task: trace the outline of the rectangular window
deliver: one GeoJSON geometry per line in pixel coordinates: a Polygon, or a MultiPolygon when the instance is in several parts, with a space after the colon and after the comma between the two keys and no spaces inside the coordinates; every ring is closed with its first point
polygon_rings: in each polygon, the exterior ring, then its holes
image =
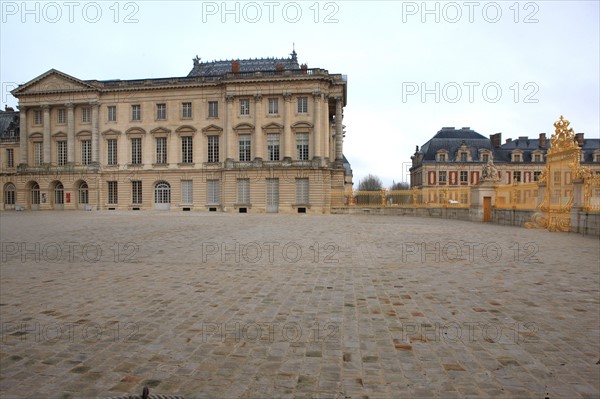
{"type": "Polygon", "coordinates": [[[240,135],[239,138],[239,160],[243,162],[245,161],[246,162],[251,161],[251,140],[250,135],[240,135]]]}
{"type": "Polygon", "coordinates": [[[468,183],[468,171],[460,171],[460,182],[463,183],[468,183]]]}
{"type": "Polygon", "coordinates": [[[90,123],[91,121],[91,111],[90,107],[85,107],[81,108],[81,113],[82,117],[81,119],[82,123],[90,123]]]}
{"type": "Polygon", "coordinates": [[[132,181],[132,204],[142,204],[142,181],[132,181]]]}
{"type": "Polygon", "coordinates": [[[156,119],[159,120],[166,120],[167,118],[167,107],[165,103],[161,103],[156,105],[156,119]]]}
{"type": "Polygon", "coordinates": [[[207,200],[209,205],[216,205],[220,204],[220,193],[219,180],[208,180],[207,183],[207,200]]]}
{"type": "Polygon", "coordinates": [[[43,156],[43,143],[41,142],[35,142],[34,145],[34,166],[38,166],[42,165],[44,161],[43,156]]]}
{"type": "Polygon", "coordinates": [[[541,162],[541,155],[539,154],[535,154],[534,157],[534,162],[541,162]]]}
{"type": "Polygon", "coordinates": [[[57,144],[57,162],[58,166],[64,166],[67,162],[67,141],[58,141],[57,144]]]}
{"type": "Polygon", "coordinates": [[[167,162],[167,141],[166,137],[157,137],[156,140],[156,163],[159,164],[166,164],[167,162]]]}
{"type": "Polygon", "coordinates": [[[309,204],[309,178],[297,178],[296,181],[296,204],[309,204]]]}
{"type": "Polygon", "coordinates": [[[41,110],[35,110],[34,113],[34,125],[42,125],[43,121],[43,117],[42,112],[41,110]]]}
{"type": "Polygon", "coordinates": [[[108,121],[110,122],[114,122],[118,119],[117,118],[116,106],[108,106],[107,109],[108,121]]]}
{"type": "Polygon", "coordinates": [[[193,137],[191,136],[185,136],[181,138],[182,142],[182,163],[193,163],[193,137]]]}
{"type": "Polygon", "coordinates": [[[142,139],[140,138],[132,138],[131,141],[131,164],[138,165],[142,163],[142,139]]]}
{"type": "Polygon", "coordinates": [[[208,117],[211,118],[217,118],[218,116],[218,101],[209,101],[208,104],[208,117]]]}
{"type": "Polygon", "coordinates": [[[212,163],[219,162],[219,136],[215,135],[210,135],[212,136],[208,136],[208,155],[207,159],[209,163],[212,163]]]}
{"type": "Polygon", "coordinates": [[[182,204],[191,205],[193,202],[193,185],[192,180],[182,180],[181,183],[181,192],[182,204]]]}
{"type": "Polygon", "coordinates": [[[534,171],[534,181],[539,181],[540,175],[541,175],[541,171],[534,171]]]}
{"type": "Polygon", "coordinates": [[[513,157],[514,162],[521,162],[521,155],[519,154],[514,154],[513,157]]]}
{"type": "Polygon", "coordinates": [[[268,101],[268,113],[271,114],[278,114],[278,99],[276,98],[269,98],[268,101]]]}
{"type": "Polygon", "coordinates": [[[489,160],[489,154],[482,154],[482,162],[483,162],[487,163],[489,160]]]}
{"type": "Polygon", "coordinates": [[[298,97],[297,108],[298,113],[307,113],[308,111],[308,97],[298,97]]]}
{"type": "Polygon", "coordinates": [[[250,180],[248,179],[237,179],[237,203],[240,204],[246,205],[250,204],[250,180]]]}
{"type": "Polygon", "coordinates": [[[240,115],[250,115],[250,100],[248,99],[240,99],[240,115]]]}
{"type": "Polygon", "coordinates": [[[62,108],[58,108],[60,109],[57,109],[57,124],[65,124],[66,122],[66,109],[62,108]]]}
{"type": "Polygon", "coordinates": [[[8,168],[14,167],[14,149],[10,148],[8,148],[7,150],[6,148],[7,166],[8,168]]]}
{"type": "Polygon", "coordinates": [[[108,165],[117,165],[117,140],[115,139],[108,139],[107,142],[107,154],[108,156],[107,161],[108,165]]]}
{"type": "Polygon", "coordinates": [[[134,121],[140,121],[141,119],[141,105],[137,104],[135,105],[131,105],[131,120],[134,121]]]}
{"type": "Polygon", "coordinates": [[[467,153],[465,152],[461,152],[460,155],[460,162],[467,162],[467,153]]]}
{"type": "Polygon", "coordinates": [[[118,182],[116,181],[108,181],[108,203],[111,204],[117,204],[118,202],[118,182]]]}
{"type": "Polygon", "coordinates": [[[513,174],[513,181],[517,182],[521,182],[521,172],[519,171],[514,171],[513,174]]]}
{"type": "Polygon", "coordinates": [[[306,133],[299,133],[296,135],[297,147],[297,159],[305,161],[309,159],[309,135],[306,133]]]}
{"type": "Polygon", "coordinates": [[[438,158],[440,162],[446,162],[446,154],[438,154],[438,158]]]}
{"type": "Polygon", "coordinates": [[[267,134],[267,145],[268,161],[280,161],[280,134],[267,134]]]}
{"type": "Polygon", "coordinates": [[[81,162],[83,165],[87,165],[91,163],[91,140],[82,140],[81,143],[81,162]]]}
{"type": "Polygon", "coordinates": [[[192,117],[192,103],[190,102],[185,102],[183,103],[182,104],[182,119],[191,119],[192,117]]]}
{"type": "Polygon", "coordinates": [[[438,177],[439,184],[440,183],[446,183],[447,181],[447,172],[445,171],[440,171],[438,177]]]}

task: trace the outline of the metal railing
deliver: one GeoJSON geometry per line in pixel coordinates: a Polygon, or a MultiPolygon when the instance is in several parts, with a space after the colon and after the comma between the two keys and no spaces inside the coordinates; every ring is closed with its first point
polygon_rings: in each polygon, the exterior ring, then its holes
{"type": "Polygon", "coordinates": [[[470,207],[471,195],[469,188],[421,188],[423,189],[395,190],[363,191],[342,192],[338,191],[331,194],[331,205],[335,207],[405,207],[456,208],[466,208],[470,207]]]}

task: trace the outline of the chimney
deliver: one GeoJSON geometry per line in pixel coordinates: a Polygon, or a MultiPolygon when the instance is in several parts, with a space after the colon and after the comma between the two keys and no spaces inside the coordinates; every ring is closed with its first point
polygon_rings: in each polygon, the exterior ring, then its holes
{"type": "Polygon", "coordinates": [[[233,61],[231,65],[232,71],[232,73],[239,73],[241,68],[240,63],[239,61],[233,61]]]}
{"type": "Polygon", "coordinates": [[[493,148],[499,148],[501,145],[501,137],[502,133],[497,133],[489,136],[490,138],[491,144],[493,148]]]}
{"type": "Polygon", "coordinates": [[[539,146],[541,149],[545,149],[547,144],[546,134],[544,133],[540,133],[539,136],[539,146]]]}
{"type": "Polygon", "coordinates": [[[512,138],[508,138],[507,140],[506,138],[506,143],[504,144],[507,144],[511,142],[512,142],[512,138]]]}
{"type": "Polygon", "coordinates": [[[575,135],[575,139],[579,146],[582,147],[584,144],[584,133],[576,133],[575,135]]]}

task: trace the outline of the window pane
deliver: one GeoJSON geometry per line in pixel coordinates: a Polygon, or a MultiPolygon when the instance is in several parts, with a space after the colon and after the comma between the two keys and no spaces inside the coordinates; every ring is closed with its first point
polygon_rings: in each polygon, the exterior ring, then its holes
{"type": "Polygon", "coordinates": [[[280,138],[279,134],[267,134],[267,143],[268,161],[278,161],[280,158],[280,138]]]}
{"type": "Polygon", "coordinates": [[[240,204],[250,204],[250,183],[249,179],[238,179],[237,182],[237,203],[240,204]]]}
{"type": "Polygon", "coordinates": [[[246,161],[246,162],[251,160],[251,140],[249,135],[241,135],[239,138],[239,160],[242,161],[246,161]]]}
{"type": "Polygon", "coordinates": [[[182,180],[181,183],[181,189],[182,203],[185,204],[192,204],[193,202],[193,187],[192,180],[182,180]]]}

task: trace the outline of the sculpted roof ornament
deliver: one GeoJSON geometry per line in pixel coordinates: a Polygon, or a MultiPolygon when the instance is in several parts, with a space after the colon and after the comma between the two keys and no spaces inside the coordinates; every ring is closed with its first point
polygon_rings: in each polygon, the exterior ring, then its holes
{"type": "Polygon", "coordinates": [[[552,154],[558,152],[564,151],[570,149],[579,149],[575,139],[575,135],[573,129],[569,127],[570,122],[561,115],[559,120],[554,123],[555,133],[551,137],[551,143],[549,151],[548,149],[548,154],[552,154]]]}
{"type": "Polygon", "coordinates": [[[487,164],[483,167],[482,172],[482,176],[481,181],[496,182],[500,180],[498,176],[498,171],[494,164],[493,163],[492,159],[490,157],[487,164]]]}

